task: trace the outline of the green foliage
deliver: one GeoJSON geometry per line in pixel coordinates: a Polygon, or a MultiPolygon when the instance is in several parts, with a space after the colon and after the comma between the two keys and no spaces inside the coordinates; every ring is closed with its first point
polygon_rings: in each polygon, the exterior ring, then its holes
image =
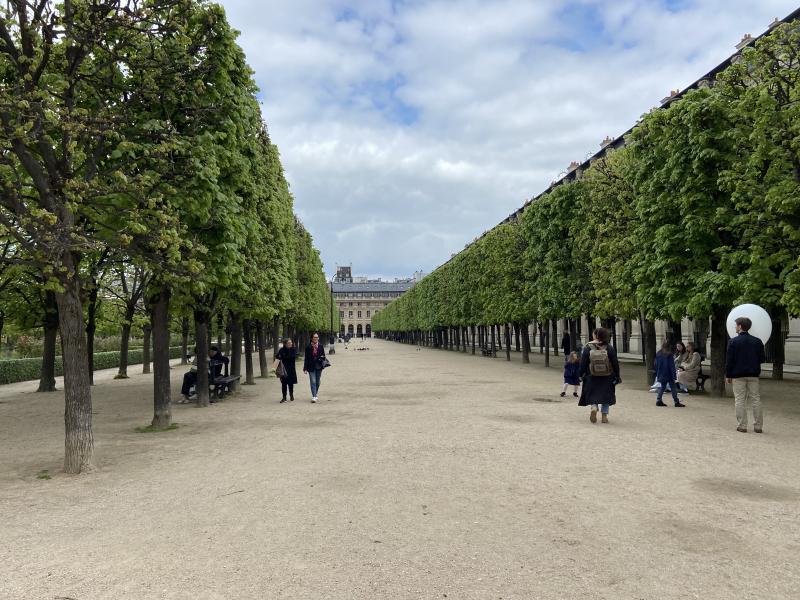
{"type": "Polygon", "coordinates": [[[496,324],[537,319],[574,318],[584,314],[632,319],[640,311],[649,318],[717,317],[728,307],[745,300],[800,315],[800,51],[800,29],[796,23],[781,25],[744,52],[741,60],[732,64],[711,88],[693,90],[666,108],[652,111],[635,127],[624,149],[608,151],[583,173],[568,179],[530,202],[519,221],[499,224],[373,318],[375,331],[403,331],[469,324],[496,324]]]}
{"type": "MultiPolygon", "coordinates": [[[[31,381],[39,379],[41,375],[41,358],[25,358],[23,359],[14,359],[0,360],[0,385],[25,381],[31,381]]],[[[120,363],[120,351],[100,352],[94,354],[94,364],[95,370],[117,368],[120,363]]],[[[143,349],[129,350],[128,357],[129,365],[143,363],[143,349]]],[[[57,356],[55,360],[55,376],[63,376],[63,366],[61,357],[57,356]]],[[[170,359],[181,358],[181,346],[170,348],[170,359]]]]}

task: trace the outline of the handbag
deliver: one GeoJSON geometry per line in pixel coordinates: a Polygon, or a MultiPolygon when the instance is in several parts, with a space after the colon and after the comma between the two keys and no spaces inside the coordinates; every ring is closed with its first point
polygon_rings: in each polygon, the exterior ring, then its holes
{"type": "Polygon", "coordinates": [[[278,364],[275,370],[276,376],[282,379],[286,377],[287,376],[287,372],[283,362],[279,361],[278,360],[278,364]]]}
{"type": "Polygon", "coordinates": [[[324,369],[331,366],[331,365],[330,361],[326,358],[325,358],[320,361],[320,368],[323,369],[324,369]]]}

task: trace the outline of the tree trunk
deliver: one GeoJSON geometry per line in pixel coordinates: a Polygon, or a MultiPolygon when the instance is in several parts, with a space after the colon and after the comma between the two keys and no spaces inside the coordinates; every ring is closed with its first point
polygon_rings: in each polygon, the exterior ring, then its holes
{"type": "Polygon", "coordinates": [[[656,347],[656,336],[655,321],[646,318],[641,320],[643,352],[646,369],[646,381],[648,385],[652,385],[655,380],[655,374],[654,365],[657,348],[656,347]]]}
{"type": "Polygon", "coordinates": [[[208,407],[210,402],[209,390],[208,355],[211,346],[207,342],[208,338],[207,331],[211,317],[210,313],[201,309],[195,309],[193,313],[196,343],[196,360],[197,376],[196,385],[197,405],[201,407],[208,407]]]}
{"type": "Polygon", "coordinates": [[[254,385],[253,350],[253,334],[252,321],[249,319],[244,319],[244,336],[245,358],[245,385],[254,385]]]}
{"type": "Polygon", "coordinates": [[[128,379],[127,371],[129,356],[129,351],[130,337],[135,307],[127,307],[124,317],[121,334],[120,353],[120,363],[118,373],[115,377],[117,379],[128,379]]]}
{"type": "Polygon", "coordinates": [[[595,317],[591,315],[587,315],[586,318],[588,328],[587,333],[587,340],[590,342],[593,336],[593,333],[596,328],[596,321],[595,317]]]}
{"type": "Polygon", "coordinates": [[[511,352],[510,348],[511,344],[511,335],[509,325],[506,323],[504,326],[505,342],[506,358],[507,362],[511,360],[510,352],[511,352]]]}
{"type": "Polygon", "coordinates": [[[228,356],[232,356],[232,349],[233,351],[231,335],[232,331],[232,324],[231,320],[230,311],[229,312],[226,323],[225,330],[225,351],[228,356]]]}
{"type": "Polygon", "coordinates": [[[519,329],[522,329],[522,356],[524,364],[530,364],[530,354],[531,346],[530,348],[529,330],[529,326],[526,322],[523,326],[523,324],[518,325],[519,329]]]}
{"type": "Polygon", "coordinates": [[[553,354],[555,357],[559,356],[559,343],[557,332],[558,323],[556,318],[551,321],[552,337],[552,342],[553,354]]]}
{"type": "Polygon", "coordinates": [[[715,305],[712,309],[711,332],[711,367],[710,371],[711,377],[711,389],[710,391],[713,396],[725,396],[725,367],[728,337],[726,325],[726,321],[729,310],[728,308],[715,305]]]}
{"type": "Polygon", "coordinates": [[[491,355],[494,359],[496,356],[496,346],[495,333],[495,329],[494,325],[490,325],[491,333],[491,355]]]}
{"type": "Polygon", "coordinates": [[[181,322],[181,331],[182,335],[181,348],[181,365],[188,365],[187,353],[188,355],[189,324],[189,319],[187,316],[183,316],[181,322]]]}
{"type": "Polygon", "coordinates": [[[476,347],[476,341],[475,337],[476,333],[475,331],[475,327],[474,325],[470,327],[471,331],[471,343],[472,355],[475,355],[476,347]]]}
{"type": "MultiPolygon", "coordinates": [[[[62,346],[62,355],[64,371],[65,413],[65,454],[64,469],[66,473],[76,474],[91,467],[93,454],[92,411],[91,392],[88,374],[88,364],[83,312],[80,295],[80,285],[73,269],[73,277],[66,277],[61,280],[62,291],[56,293],[62,346]]],[[[68,253],[61,258],[68,264],[72,257],[68,253]]]]}
{"type": "Polygon", "coordinates": [[[256,332],[258,343],[258,350],[260,374],[260,378],[267,378],[269,374],[268,365],[266,354],[266,330],[263,321],[259,320],[256,326],[256,332]]]}
{"type": "Polygon", "coordinates": [[[279,337],[279,318],[276,316],[273,321],[272,327],[272,331],[273,357],[277,355],[278,351],[279,337]]]}
{"type": "Polygon", "coordinates": [[[48,291],[45,294],[44,310],[45,308],[44,321],[44,338],[40,379],[39,386],[36,392],[56,392],[55,371],[56,347],[59,321],[58,312],[58,308],[54,292],[48,291]]]}
{"type": "MultiPolygon", "coordinates": [[[[229,319],[231,344],[231,363],[231,376],[241,376],[242,342],[241,314],[230,311],[229,319]]],[[[235,391],[238,386],[237,382],[231,383],[231,390],[235,391]]]]}
{"type": "Polygon", "coordinates": [[[149,323],[142,326],[143,334],[143,374],[149,374],[151,371],[151,336],[152,328],[149,323]]]}
{"type": "Polygon", "coordinates": [[[169,319],[169,310],[171,291],[168,286],[162,284],[150,298],[151,308],[151,319],[153,343],[154,405],[153,427],[164,428],[171,425],[171,395],[169,353],[170,340],[169,319]]]}
{"type": "Polygon", "coordinates": [[[217,316],[217,346],[219,351],[222,352],[224,351],[223,341],[224,325],[224,317],[223,312],[224,311],[220,310],[217,316]]]}
{"type": "Polygon", "coordinates": [[[512,326],[514,327],[515,345],[516,351],[519,352],[521,351],[520,328],[519,324],[517,323],[516,323],[512,326]]]}
{"type": "Polygon", "coordinates": [[[94,341],[96,329],[96,317],[98,301],[98,288],[96,280],[92,280],[92,286],[90,290],[87,306],[87,324],[86,328],[87,348],[87,356],[88,374],[90,385],[94,385],[94,380],[93,376],[94,370],[94,341]]]}
{"type": "Polygon", "coordinates": [[[549,321],[545,320],[542,325],[542,342],[544,350],[545,363],[545,367],[550,367],[550,349],[549,338],[550,332],[549,321]]]}
{"type": "Polygon", "coordinates": [[[781,380],[784,378],[785,346],[784,323],[789,320],[785,309],[779,309],[771,312],[772,320],[772,334],[770,342],[773,344],[773,363],[772,378],[776,380],[781,380]]]}

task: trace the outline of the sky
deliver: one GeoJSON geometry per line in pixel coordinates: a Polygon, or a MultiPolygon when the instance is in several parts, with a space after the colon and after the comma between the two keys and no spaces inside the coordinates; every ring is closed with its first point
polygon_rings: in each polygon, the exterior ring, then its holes
{"type": "Polygon", "coordinates": [[[581,161],[598,151],[605,136],[618,137],[672,90],[686,87],[732,54],[744,34],[760,35],[775,17],[783,18],[799,6],[795,0],[221,0],[259,84],[263,113],[273,141],[278,145],[295,201],[295,211],[313,236],[329,275],[340,265],[352,265],[354,274],[388,278],[434,269],[564,174],[571,160],[581,161]]]}

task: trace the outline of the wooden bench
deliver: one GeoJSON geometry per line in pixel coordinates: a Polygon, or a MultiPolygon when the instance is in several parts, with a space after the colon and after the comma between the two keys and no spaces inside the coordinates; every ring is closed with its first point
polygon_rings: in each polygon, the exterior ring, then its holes
{"type": "Polygon", "coordinates": [[[218,399],[223,399],[225,395],[231,392],[231,387],[235,382],[239,381],[241,377],[240,375],[234,376],[225,375],[225,376],[216,377],[209,385],[211,394],[218,399]]]}
{"type": "Polygon", "coordinates": [[[485,348],[481,348],[481,355],[485,357],[491,357],[493,354],[491,349],[485,348]]]}

